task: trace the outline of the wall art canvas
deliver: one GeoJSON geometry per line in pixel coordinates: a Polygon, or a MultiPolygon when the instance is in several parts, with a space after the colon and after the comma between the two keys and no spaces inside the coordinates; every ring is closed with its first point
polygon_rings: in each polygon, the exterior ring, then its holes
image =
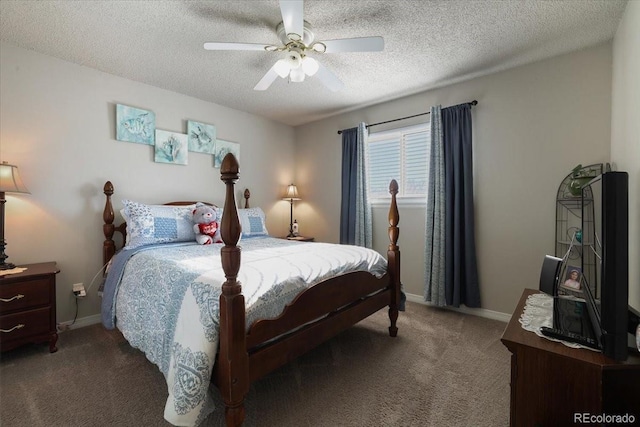
{"type": "Polygon", "coordinates": [[[233,153],[239,163],[240,161],[240,145],[239,143],[217,139],[215,144],[214,153],[214,168],[220,168],[222,162],[227,153],[233,153]]]}
{"type": "Polygon", "coordinates": [[[156,130],[155,135],[155,162],[164,163],[187,165],[188,161],[188,135],[175,132],[160,130],[156,130]]]}
{"type": "Polygon", "coordinates": [[[214,147],[216,139],[216,129],[214,125],[205,124],[193,121],[188,121],[187,131],[188,137],[188,147],[189,151],[202,153],[213,154],[214,147]]]}
{"type": "Polygon", "coordinates": [[[155,131],[156,121],[154,112],[119,104],[116,104],[116,139],[120,141],[132,142],[150,145],[154,144],[155,131]]]}

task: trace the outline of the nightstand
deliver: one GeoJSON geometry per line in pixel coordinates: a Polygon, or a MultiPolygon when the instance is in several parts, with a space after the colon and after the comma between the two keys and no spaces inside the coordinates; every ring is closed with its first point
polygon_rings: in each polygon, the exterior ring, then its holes
{"type": "Polygon", "coordinates": [[[296,237],[286,237],[287,240],[299,241],[306,242],[312,242],[314,241],[314,237],[294,236],[296,237]]]}
{"type": "Polygon", "coordinates": [[[58,338],[56,326],[56,275],[59,271],[55,262],[21,265],[26,270],[19,273],[0,276],[0,351],[9,350],[27,343],[49,342],[49,349],[51,353],[57,351],[56,343],[58,338]]]}

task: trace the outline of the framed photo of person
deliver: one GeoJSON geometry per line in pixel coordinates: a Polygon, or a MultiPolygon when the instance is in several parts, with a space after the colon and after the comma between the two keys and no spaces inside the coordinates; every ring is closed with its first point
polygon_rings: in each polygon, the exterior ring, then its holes
{"type": "Polygon", "coordinates": [[[562,277],[560,282],[559,291],[565,291],[561,293],[579,296],[582,292],[582,283],[581,278],[582,272],[580,267],[573,266],[571,265],[567,265],[565,271],[564,277],[562,277]]]}

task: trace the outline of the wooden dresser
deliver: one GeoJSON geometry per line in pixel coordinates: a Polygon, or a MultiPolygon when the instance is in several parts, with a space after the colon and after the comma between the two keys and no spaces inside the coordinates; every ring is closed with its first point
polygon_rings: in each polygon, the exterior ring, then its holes
{"type": "Polygon", "coordinates": [[[56,326],[56,275],[59,271],[55,262],[21,265],[27,269],[20,273],[0,276],[0,350],[5,351],[27,343],[49,342],[49,349],[51,353],[57,351],[56,343],[58,338],[56,326]]]}
{"type": "MultiPolygon", "coordinates": [[[[575,414],[589,414],[594,416],[611,415],[634,415],[636,423],[640,421],[640,355],[631,353],[625,362],[617,362],[604,356],[600,353],[586,349],[575,349],[538,336],[534,333],[523,329],[519,321],[528,296],[539,291],[526,289],[502,337],[502,341],[512,354],[511,359],[511,384],[510,425],[519,427],[536,426],[568,426],[581,424],[576,421],[575,414]]],[[[609,423],[582,423],[582,424],[609,425],[609,423]]]]}

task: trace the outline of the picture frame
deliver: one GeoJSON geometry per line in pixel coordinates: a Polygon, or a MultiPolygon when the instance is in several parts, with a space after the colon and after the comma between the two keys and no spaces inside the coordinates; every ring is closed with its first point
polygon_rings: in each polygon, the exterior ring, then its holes
{"type": "Polygon", "coordinates": [[[176,132],[161,130],[157,129],[155,133],[155,153],[154,158],[155,162],[160,163],[187,165],[188,163],[188,135],[176,132]]]}
{"type": "Polygon", "coordinates": [[[229,141],[218,139],[217,138],[216,142],[213,155],[214,159],[214,168],[220,168],[223,158],[229,153],[233,153],[239,163],[240,161],[240,144],[236,142],[229,141]]]}
{"type": "Polygon", "coordinates": [[[209,154],[213,154],[216,141],[216,126],[194,121],[188,121],[187,125],[188,145],[188,150],[192,152],[204,153],[209,154]]]}
{"type": "Polygon", "coordinates": [[[559,284],[559,291],[562,290],[566,294],[575,295],[582,294],[582,269],[579,267],[571,265],[567,265],[564,274],[559,284]]]}
{"type": "Polygon", "coordinates": [[[116,139],[120,141],[131,142],[149,145],[154,145],[155,141],[156,119],[155,112],[120,104],[116,104],[116,139]]]}

